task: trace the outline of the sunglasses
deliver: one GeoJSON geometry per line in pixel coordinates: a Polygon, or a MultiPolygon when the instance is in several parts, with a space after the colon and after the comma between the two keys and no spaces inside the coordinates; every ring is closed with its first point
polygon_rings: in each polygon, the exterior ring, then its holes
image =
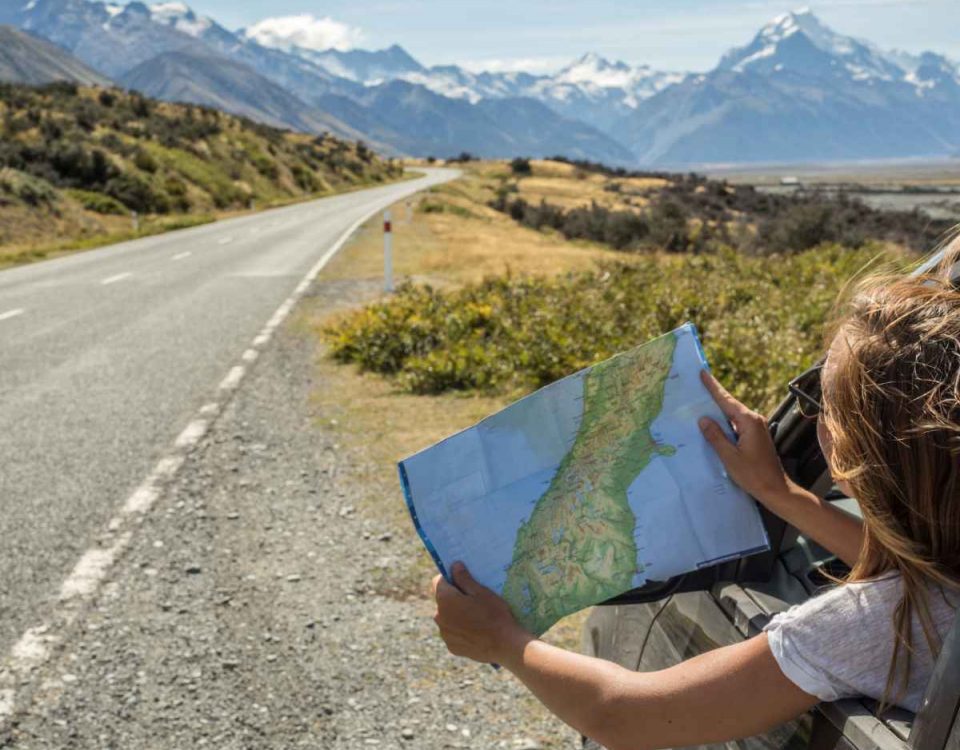
{"type": "Polygon", "coordinates": [[[795,400],[798,410],[803,417],[810,419],[816,419],[822,410],[822,404],[821,399],[822,395],[821,376],[823,368],[822,362],[813,366],[799,375],[788,383],[788,390],[795,400]]]}

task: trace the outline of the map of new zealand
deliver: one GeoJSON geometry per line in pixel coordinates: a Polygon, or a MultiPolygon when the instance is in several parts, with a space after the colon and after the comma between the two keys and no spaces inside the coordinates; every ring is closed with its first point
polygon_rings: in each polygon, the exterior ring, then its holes
{"type": "Polygon", "coordinates": [[[400,478],[414,524],[441,572],[447,577],[453,562],[463,560],[477,580],[504,596],[520,623],[539,635],[564,616],[653,580],[660,581],[691,570],[768,549],[767,538],[755,503],[727,478],[720,463],[698,431],[697,420],[705,415],[727,424],[700,380],[700,371],[707,366],[694,326],[690,324],[543,388],[469,428],[399,463],[400,478]]]}

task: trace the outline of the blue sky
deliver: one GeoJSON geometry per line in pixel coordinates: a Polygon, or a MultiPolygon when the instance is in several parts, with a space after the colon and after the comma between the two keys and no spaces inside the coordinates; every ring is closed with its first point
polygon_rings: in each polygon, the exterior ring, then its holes
{"type": "MultiPolygon", "coordinates": [[[[798,5],[764,0],[427,0],[194,0],[188,3],[199,13],[211,15],[229,28],[251,25],[267,17],[307,14],[330,21],[322,27],[339,38],[342,45],[377,49],[397,42],[425,64],[456,62],[474,67],[550,69],[589,50],[632,63],[648,63],[660,69],[708,70],[730,46],[745,44],[760,26],[775,16],[798,5]]],[[[913,52],[931,49],[960,59],[960,3],[955,0],[838,0],[804,3],[837,32],[868,39],[885,48],[898,48],[913,52]]]]}

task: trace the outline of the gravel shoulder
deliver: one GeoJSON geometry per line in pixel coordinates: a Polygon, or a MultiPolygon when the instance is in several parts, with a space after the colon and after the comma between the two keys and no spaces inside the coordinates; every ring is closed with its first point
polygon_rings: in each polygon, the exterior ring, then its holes
{"type": "Polygon", "coordinates": [[[139,528],[129,548],[55,657],[32,679],[34,703],[0,737],[0,747],[27,748],[345,748],[547,748],[575,746],[575,735],[540,707],[509,674],[448,657],[430,619],[432,608],[422,589],[381,585],[398,571],[424,571],[420,547],[392,503],[369,502],[384,489],[372,480],[365,451],[346,440],[338,422],[350,418],[350,406],[331,391],[337,383],[324,379],[315,321],[317,316],[375,295],[376,282],[320,279],[251,370],[240,389],[139,528]]]}

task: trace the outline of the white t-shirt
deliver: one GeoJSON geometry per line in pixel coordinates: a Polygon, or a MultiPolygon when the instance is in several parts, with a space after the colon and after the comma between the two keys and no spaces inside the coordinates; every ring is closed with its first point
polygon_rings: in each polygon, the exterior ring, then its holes
{"type": "MultiPolygon", "coordinates": [[[[839,585],[774,617],[765,628],[771,650],[783,673],[802,690],[824,701],[831,701],[846,697],[865,696],[879,700],[883,696],[894,645],[893,611],[902,596],[899,574],[872,581],[839,585]]],[[[917,712],[935,663],[918,620],[914,613],[912,633],[914,650],[907,690],[900,696],[899,672],[890,698],[904,708],[917,712]]],[[[942,641],[952,626],[960,595],[932,586],[929,596],[931,615],[942,641]]]]}

